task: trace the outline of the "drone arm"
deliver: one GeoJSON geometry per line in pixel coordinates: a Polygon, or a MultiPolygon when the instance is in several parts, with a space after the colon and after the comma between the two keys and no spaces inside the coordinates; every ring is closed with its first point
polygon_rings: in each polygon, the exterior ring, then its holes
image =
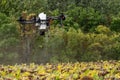
{"type": "Polygon", "coordinates": [[[22,24],[29,24],[36,23],[36,18],[30,19],[32,20],[27,20],[22,17],[20,17],[17,21],[22,24]]]}
{"type": "Polygon", "coordinates": [[[60,25],[63,26],[62,21],[66,19],[65,18],[64,14],[59,15],[61,16],[53,17],[48,17],[47,19],[48,23],[49,23],[54,20],[59,20],[60,21],[60,25]]]}

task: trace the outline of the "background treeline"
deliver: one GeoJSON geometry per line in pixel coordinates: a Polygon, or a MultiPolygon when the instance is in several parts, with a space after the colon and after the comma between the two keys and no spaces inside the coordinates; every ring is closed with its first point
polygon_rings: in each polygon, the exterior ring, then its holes
{"type": "Polygon", "coordinates": [[[18,0],[1,0],[0,3],[0,63],[10,63],[23,62],[20,60],[23,60],[27,57],[23,55],[27,54],[23,51],[24,47],[22,43],[23,43],[23,41],[18,30],[19,25],[16,21],[23,11],[27,11],[29,15],[31,13],[39,14],[40,12],[44,12],[49,16],[56,16],[60,14],[60,13],[64,13],[66,16],[66,20],[63,22],[64,26],[63,28],[58,28],[59,26],[59,22],[55,21],[51,26],[50,30],[45,36],[41,36],[37,35],[32,39],[31,44],[31,54],[28,55],[29,59],[30,62],[34,62],[38,63],[43,62],[57,62],[78,61],[89,61],[114,59],[116,60],[120,59],[120,28],[120,0],[33,0],[35,1],[27,0],[22,0],[24,1],[18,0]]]}

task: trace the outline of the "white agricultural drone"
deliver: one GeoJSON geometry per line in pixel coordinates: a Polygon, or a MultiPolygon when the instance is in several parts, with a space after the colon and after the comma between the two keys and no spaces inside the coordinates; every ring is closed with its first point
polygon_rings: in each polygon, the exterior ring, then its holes
{"type": "MultiPolygon", "coordinates": [[[[47,31],[49,28],[50,27],[50,22],[51,20],[59,20],[60,21],[60,24],[62,26],[63,24],[62,23],[63,20],[65,20],[65,17],[64,14],[62,13],[59,16],[56,16],[56,17],[49,17],[45,14],[43,12],[39,14],[38,17],[34,16],[33,19],[29,20],[24,19],[22,16],[17,20],[20,24],[25,25],[25,24],[35,24],[35,26],[37,27],[40,33],[40,35],[44,35],[46,30],[47,31]]],[[[24,29],[23,29],[24,30],[24,29]]],[[[23,32],[24,32],[24,31],[23,32]]]]}

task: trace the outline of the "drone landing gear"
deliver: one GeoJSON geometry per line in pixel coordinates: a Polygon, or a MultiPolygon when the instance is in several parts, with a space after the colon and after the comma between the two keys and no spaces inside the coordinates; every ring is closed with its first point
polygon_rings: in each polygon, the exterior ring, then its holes
{"type": "Polygon", "coordinates": [[[39,34],[43,36],[44,34],[45,36],[45,31],[40,31],[39,34]]]}

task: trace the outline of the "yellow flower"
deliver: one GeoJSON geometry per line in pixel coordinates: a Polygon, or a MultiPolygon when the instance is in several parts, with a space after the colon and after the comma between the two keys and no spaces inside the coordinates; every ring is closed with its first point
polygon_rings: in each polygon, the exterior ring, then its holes
{"type": "Polygon", "coordinates": [[[116,74],[115,75],[116,78],[120,78],[120,73],[118,73],[116,74]]]}
{"type": "Polygon", "coordinates": [[[22,75],[22,76],[27,77],[31,74],[28,72],[24,72],[22,75]]]}

